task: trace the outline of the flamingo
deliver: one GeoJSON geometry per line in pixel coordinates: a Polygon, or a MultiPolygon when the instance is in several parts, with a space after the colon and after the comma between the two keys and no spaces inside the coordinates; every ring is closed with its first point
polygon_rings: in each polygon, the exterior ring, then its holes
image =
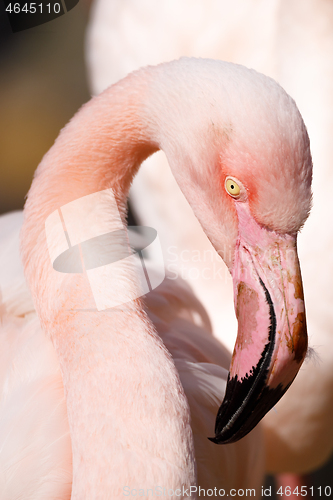
{"type": "MultiPolygon", "coordinates": [[[[308,0],[294,0],[287,2],[280,0],[236,0],[232,3],[225,0],[191,0],[154,2],[130,0],[125,3],[96,0],[93,5],[90,23],[87,32],[86,53],[92,92],[97,94],[127,73],[143,65],[156,64],[183,56],[208,57],[244,64],[270,76],[279,82],[296,101],[308,128],[315,168],[313,186],[314,206],[310,220],[301,232],[298,246],[302,264],[302,274],[305,286],[310,343],[314,347],[313,356],[307,360],[290,390],[264,418],[263,425],[266,443],[266,471],[274,474],[283,472],[306,473],[319,467],[329,458],[333,449],[333,435],[331,421],[333,406],[333,345],[331,304],[333,299],[329,276],[332,272],[330,252],[333,236],[327,217],[333,209],[330,193],[332,186],[331,180],[333,115],[331,92],[333,72],[332,52],[333,42],[333,11],[331,2],[308,0]],[[314,255],[318,262],[325,262],[325,272],[319,272],[314,263],[314,255]]],[[[140,223],[153,226],[158,230],[163,246],[166,266],[173,278],[180,275],[189,283],[209,314],[214,334],[232,351],[235,342],[236,324],[232,300],[232,282],[226,266],[213,249],[171,174],[164,154],[160,152],[147,160],[134,180],[130,195],[132,206],[140,223]],[[172,197],[174,210],[170,209],[167,200],[172,197]]]]}
{"type": "MultiPolygon", "coordinates": [[[[2,350],[3,356],[1,418],[7,427],[1,441],[1,478],[7,498],[50,498],[95,499],[122,498],[125,493],[165,486],[168,497],[177,498],[184,488],[195,499],[197,487],[224,488],[254,487],[258,497],[263,473],[263,445],[260,420],[290,386],[302,364],[308,348],[301,275],[296,250],[296,235],[308,216],[311,203],[312,164],[307,133],[294,101],[271,79],[235,64],[186,58],[135,72],[87,103],[67,125],[37,169],[25,206],[22,232],[22,260],[33,303],[23,278],[20,259],[8,250],[4,276],[16,278],[2,284],[2,350]],[[174,175],[212,244],[223,258],[233,276],[238,335],[227,378],[228,352],[211,334],[208,317],[185,283],[168,280],[141,301],[132,259],[119,259],[110,276],[102,265],[109,282],[96,288],[106,305],[119,301],[122,306],[99,307],[92,293],[89,271],[62,273],[55,269],[50,247],[74,249],[73,234],[82,235],[82,225],[90,228],[90,235],[116,233],[115,248],[97,247],[98,258],[109,258],[113,265],[120,248],[126,248],[126,201],[130,184],[141,162],[159,148],[165,152],[174,175]],[[82,200],[90,206],[84,212],[82,200]]],[[[16,249],[21,214],[15,214],[1,220],[5,233],[3,248],[16,249]]],[[[81,243],[81,262],[86,263],[81,243]]]]}

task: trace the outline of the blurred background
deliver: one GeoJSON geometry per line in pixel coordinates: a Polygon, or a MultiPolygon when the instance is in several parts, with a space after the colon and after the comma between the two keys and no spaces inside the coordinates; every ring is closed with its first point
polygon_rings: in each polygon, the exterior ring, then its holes
{"type": "MultiPolygon", "coordinates": [[[[0,214],[13,210],[22,209],[35,170],[41,159],[51,146],[61,129],[82,104],[90,98],[87,74],[84,57],[84,36],[89,14],[90,2],[86,0],[81,0],[78,5],[65,15],[46,24],[13,34],[6,15],[4,3],[0,0],[0,214]]],[[[333,489],[333,465],[332,460],[319,470],[308,476],[308,480],[316,487],[330,485],[333,489]]],[[[269,477],[268,483],[272,484],[273,478],[269,477]]]]}
{"type": "Polygon", "coordinates": [[[88,18],[89,2],[81,0],[76,7],[64,15],[48,23],[13,34],[6,14],[4,3],[0,0],[0,213],[23,208],[24,200],[32,180],[33,174],[42,157],[52,145],[60,130],[83,103],[90,99],[90,95],[88,90],[84,58],[84,38],[85,28],[88,18]]]}

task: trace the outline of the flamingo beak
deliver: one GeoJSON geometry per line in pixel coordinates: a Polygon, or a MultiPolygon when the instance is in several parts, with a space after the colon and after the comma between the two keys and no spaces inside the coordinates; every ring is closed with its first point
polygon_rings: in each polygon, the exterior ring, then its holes
{"type": "Polygon", "coordinates": [[[260,226],[256,223],[246,206],[242,206],[237,209],[239,222],[239,236],[236,247],[232,273],[234,284],[234,297],[236,314],[238,321],[238,332],[231,363],[225,396],[216,417],[215,437],[210,439],[217,444],[231,443],[240,439],[250,432],[270,409],[276,404],[292,383],[305,357],[307,350],[307,333],[302,282],[296,246],[296,236],[281,235],[260,226]]]}

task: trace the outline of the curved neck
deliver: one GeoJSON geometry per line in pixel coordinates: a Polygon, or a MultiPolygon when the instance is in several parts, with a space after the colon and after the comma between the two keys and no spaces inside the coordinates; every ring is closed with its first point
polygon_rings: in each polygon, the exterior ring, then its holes
{"type": "MultiPolygon", "coordinates": [[[[158,147],[145,119],[144,107],[148,76],[142,77],[142,72],[125,79],[85,105],[64,129],[38,168],[25,208],[25,221],[22,233],[22,251],[26,274],[44,330],[52,339],[59,359],[64,381],[73,452],[73,500],[100,498],[124,498],[124,488],[145,489],[160,486],[174,489],[195,484],[195,470],[193,446],[188,405],[173,361],[143,311],[139,300],[132,301],[124,307],[98,311],[92,305],[91,291],[86,274],[66,274],[55,271],[51,263],[45,235],[45,221],[50,214],[67,204],[84,196],[111,188],[119,207],[107,207],[109,222],[125,217],[125,202],[130,183],[141,162],[158,147]]],[[[110,284],[117,293],[117,287],[133,287],[131,279],[117,280],[110,284]]],[[[126,265],[119,272],[126,274],[126,265]]]]}
{"type": "Polygon", "coordinates": [[[80,197],[111,187],[119,198],[118,202],[124,202],[131,182],[141,162],[159,148],[152,138],[147,126],[143,110],[145,98],[148,88],[147,82],[141,81],[140,76],[134,74],[110,88],[84,105],[61,132],[54,145],[43,159],[37,170],[28,198],[26,209],[37,202],[44,215],[56,208],[80,197]]]}

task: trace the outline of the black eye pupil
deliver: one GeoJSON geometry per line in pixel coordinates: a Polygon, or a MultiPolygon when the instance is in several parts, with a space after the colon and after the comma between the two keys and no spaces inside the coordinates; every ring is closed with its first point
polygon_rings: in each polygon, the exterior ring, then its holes
{"type": "Polygon", "coordinates": [[[233,184],[230,186],[232,190],[233,188],[234,190],[234,185],[233,184]]]}

